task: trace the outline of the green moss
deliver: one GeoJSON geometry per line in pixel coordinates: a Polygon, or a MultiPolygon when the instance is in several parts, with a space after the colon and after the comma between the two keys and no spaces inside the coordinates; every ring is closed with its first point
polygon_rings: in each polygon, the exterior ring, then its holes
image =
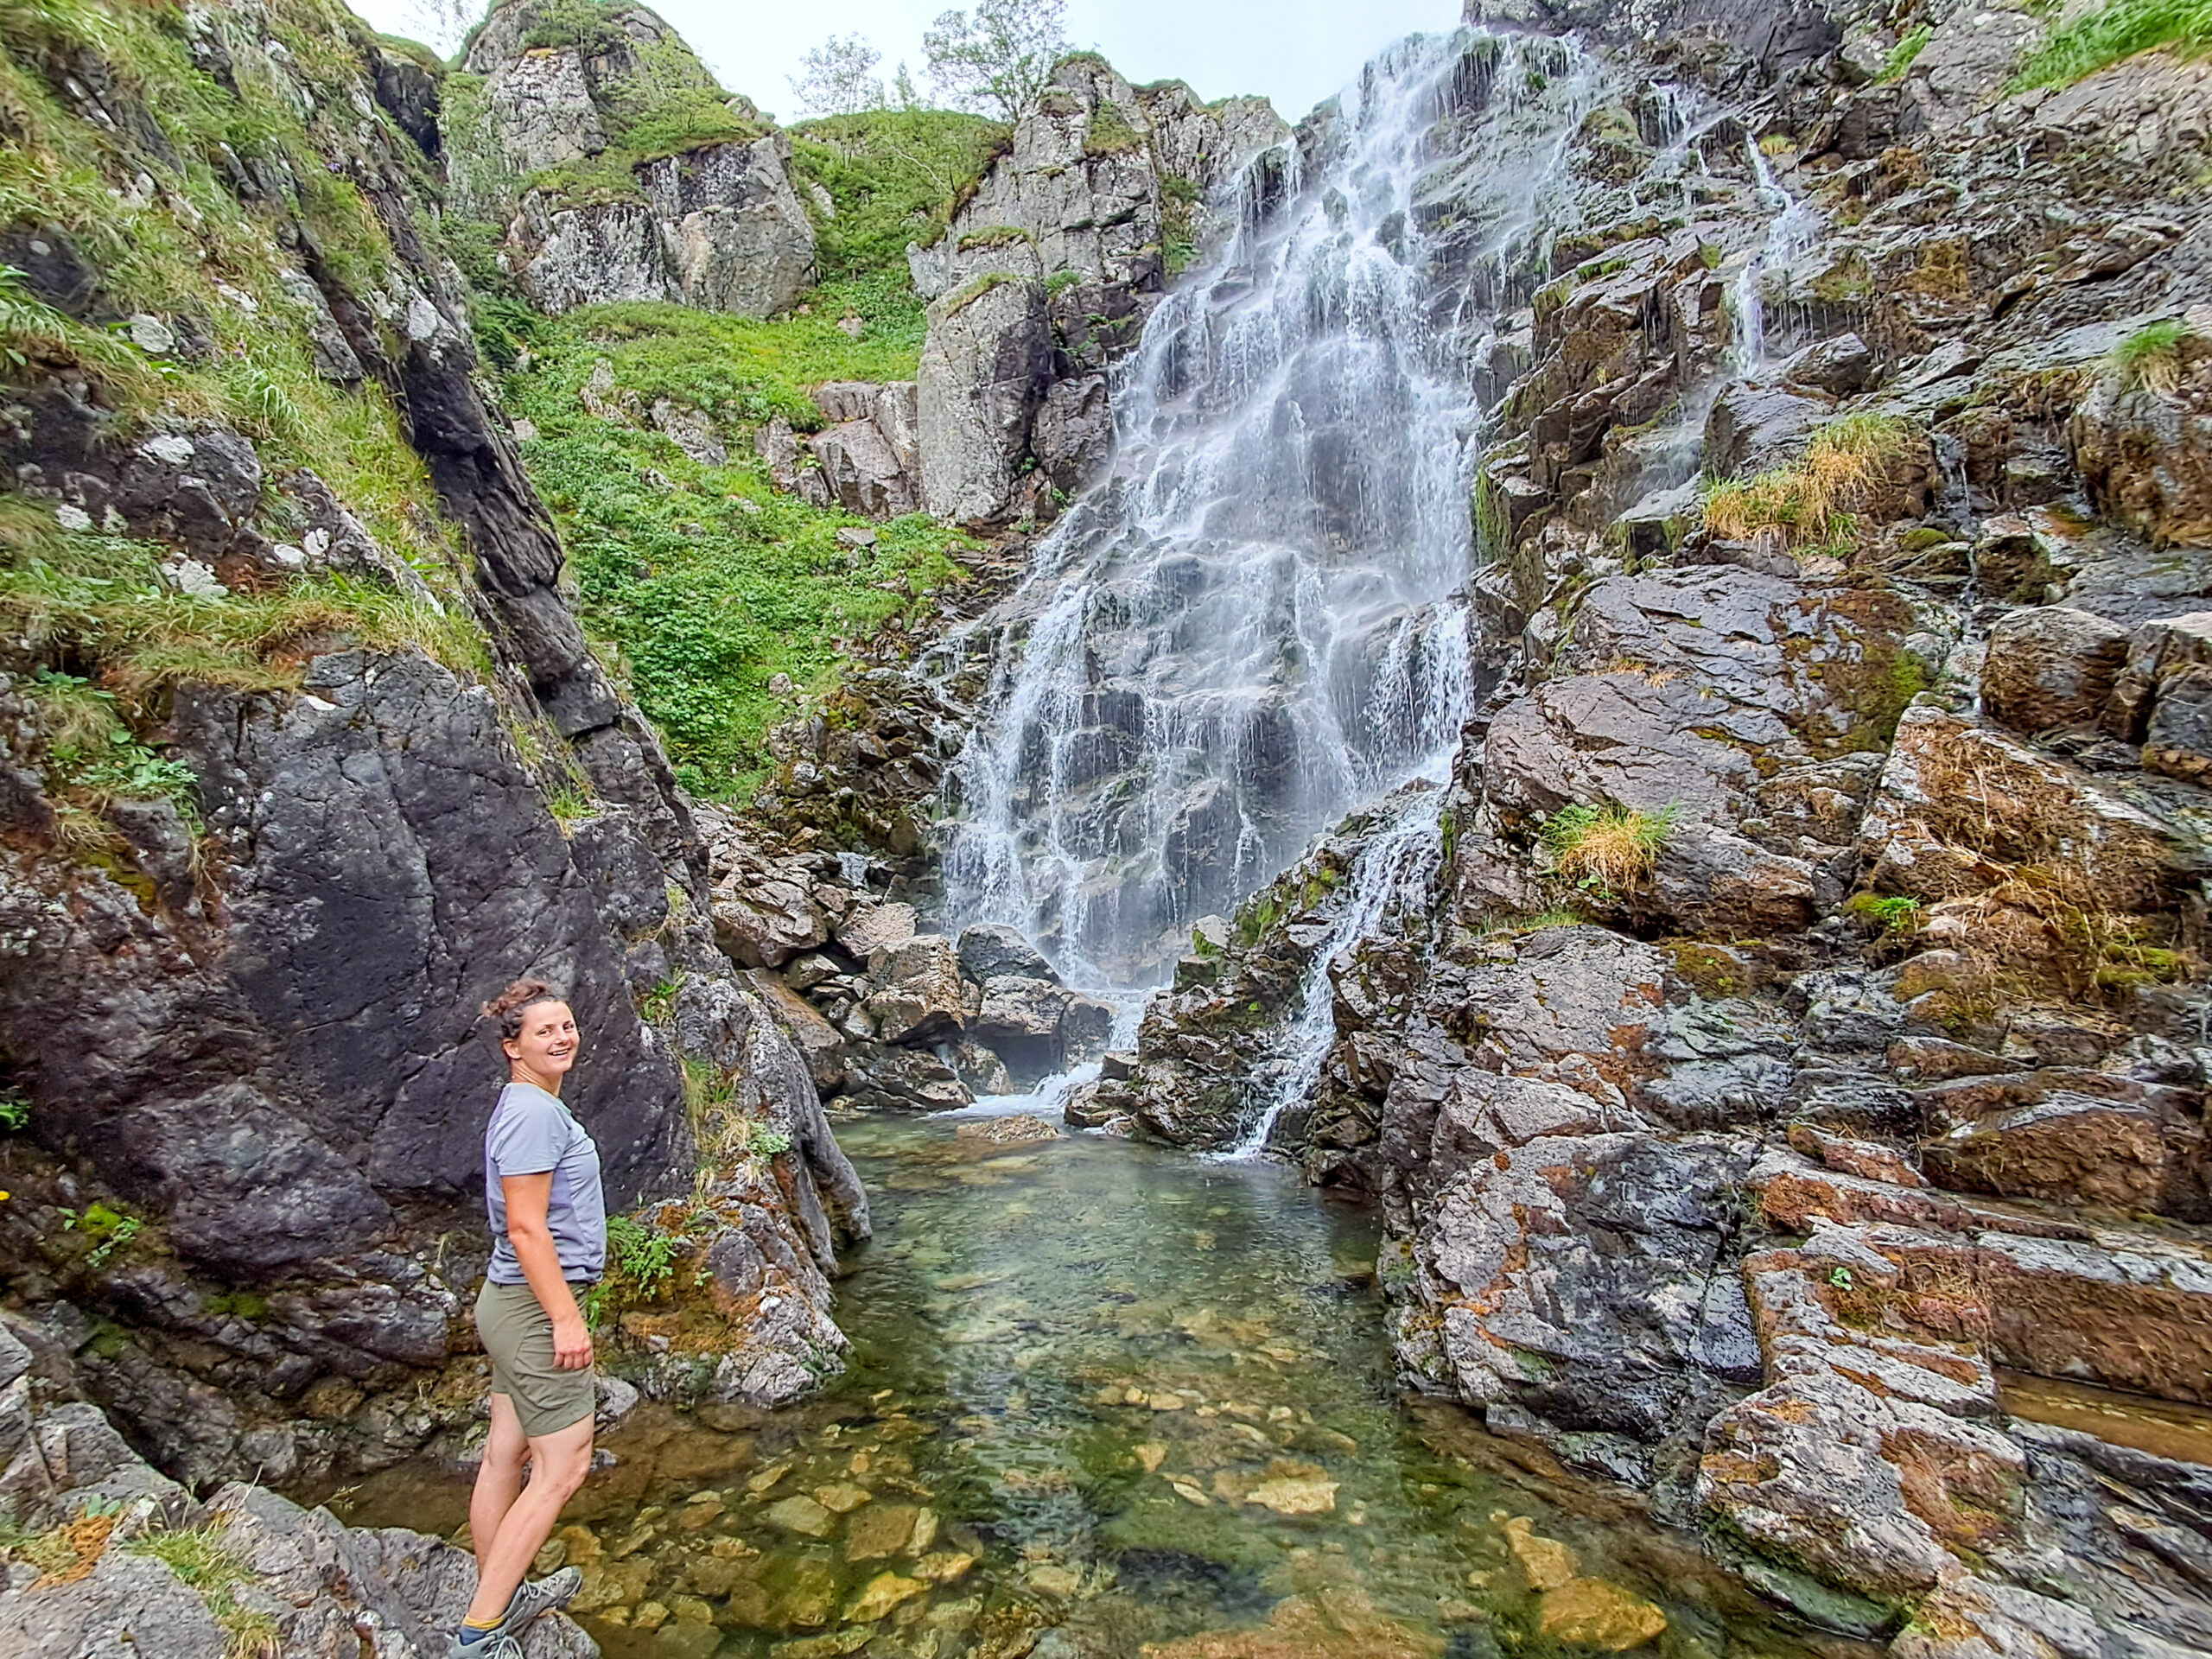
{"type": "Polygon", "coordinates": [[[2145,51],[2165,48],[2185,58],[2198,58],[2212,48],[2212,0],[2109,0],[2096,10],[2050,30],[2020,69],[2013,83],[2014,90],[2070,85],[2106,67],[2145,51]]]}
{"type": "Polygon", "coordinates": [[[987,272],[976,278],[942,302],[942,315],[949,319],[999,286],[1023,280],[1014,273],[1001,271],[987,272]]]}
{"type": "Polygon", "coordinates": [[[957,243],[958,251],[964,252],[980,250],[995,250],[1027,243],[1033,246],[1034,239],[1027,230],[1011,226],[990,226],[963,233],[957,243]]]}
{"type": "Polygon", "coordinates": [[[268,1306],[266,1298],[250,1291],[235,1289],[205,1297],[201,1302],[201,1312],[213,1317],[234,1317],[256,1322],[267,1315],[268,1306]]]}
{"type": "Polygon", "coordinates": [[[1135,152],[1147,148],[1148,137],[1128,124],[1112,104],[1101,102],[1093,113],[1085,140],[1085,154],[1096,158],[1135,152]]]}

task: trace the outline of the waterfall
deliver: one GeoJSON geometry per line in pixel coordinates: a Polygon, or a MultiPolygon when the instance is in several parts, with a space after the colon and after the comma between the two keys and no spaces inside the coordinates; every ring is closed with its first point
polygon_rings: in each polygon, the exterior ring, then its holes
{"type": "Polygon", "coordinates": [[[1768,362],[1765,283],[1771,273],[1783,273],[1785,283],[1789,266],[1812,245],[1821,228],[1820,216],[1809,205],[1791,195],[1775,178],[1769,159],[1756,140],[1746,137],[1745,147],[1760,202],[1775,209],[1763,247],[1739,274],[1732,299],[1738,327],[1735,366],[1745,374],[1757,371],[1768,362]]]}
{"type": "Polygon", "coordinates": [[[1000,637],[983,715],[947,780],[944,870],[950,919],[1004,921],[1034,938],[1071,977],[1105,988],[1156,984],[1198,917],[1227,911],[1296,860],[1319,831],[1420,776],[1445,777],[1471,698],[1464,589],[1476,562],[1468,501],[1484,421],[1468,364],[1549,275],[1540,230],[1566,215],[1560,156],[1599,84],[1591,60],[1558,40],[1464,32],[1402,42],[1248,173],[1226,207],[1236,228],[1220,254],[1162,299],[1116,379],[1116,446],[1109,474],[1073,505],[992,623],[1000,637]]]}

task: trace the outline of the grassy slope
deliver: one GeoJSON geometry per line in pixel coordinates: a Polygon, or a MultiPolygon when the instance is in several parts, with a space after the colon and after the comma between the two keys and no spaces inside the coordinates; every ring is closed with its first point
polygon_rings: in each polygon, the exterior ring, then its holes
{"type": "MultiPolygon", "coordinates": [[[[0,658],[42,709],[48,782],[88,846],[101,838],[95,810],[111,795],[183,794],[189,780],[144,747],[174,685],[187,682],[273,690],[296,683],[304,656],[346,639],[384,648],[417,644],[465,673],[488,673],[488,651],[463,598],[458,533],[435,513],[435,493],[381,388],[335,386],[313,372],[306,315],[278,278],[297,259],[277,243],[283,214],[238,199],[223,181],[227,149],[294,180],[286,210],[312,231],[333,267],[359,293],[377,289],[397,260],[370,205],[325,159],[354,153],[361,123],[348,94],[359,83],[361,25],[329,0],[275,0],[265,32],[289,55],[283,76],[257,53],[238,55],[237,99],[193,63],[181,6],[52,0],[0,12],[0,220],[58,225],[98,270],[111,309],[198,319],[213,344],[204,361],[163,360],[138,350],[124,327],[99,328],[52,311],[12,277],[0,276],[0,380],[40,378],[71,365],[85,372],[125,437],[166,422],[223,421],[251,436],[271,480],[301,466],[317,472],[373,532],[448,600],[443,614],[344,578],[303,577],[217,601],[171,591],[158,573],[164,550],[58,521],[52,505],[0,493],[0,658]],[[73,52],[95,54],[112,73],[111,104],[153,111],[173,156],[148,153],[124,130],[94,127],[58,100],[35,65],[73,52]],[[121,193],[141,173],[157,178],[152,200],[131,203],[121,193]],[[302,115],[295,83],[307,87],[314,112],[302,115]]],[[[282,535],[283,512],[273,494],[264,521],[282,535]]]]}
{"type": "Polygon", "coordinates": [[[2097,10],[2051,29],[2019,72],[2015,85],[2020,87],[2069,86],[2106,67],[2148,50],[2166,47],[2191,58],[2212,52],[2212,0],[2109,0],[2097,10]]]}
{"type": "Polygon", "coordinates": [[[490,359],[506,371],[507,403],[537,429],[524,459],[560,522],[585,623],[664,734],[687,787],[711,798],[744,798],[765,766],[764,734],[791,709],[766,688],[781,672],[804,690],[828,690],[844,660],[839,641],[873,630],[932,586],[963,579],[957,560],[973,543],[922,514],[880,527],[878,545],[856,561],[835,532],[865,521],[774,493],[748,442],[752,428],[778,416],[806,431],[823,423],[810,392],[823,381],[912,379],[924,337],[923,308],[906,271],[905,247],[940,232],[953,198],[986,162],[998,129],[974,117],[903,110],[828,118],[794,130],[793,173],[830,194],[836,213],[816,215],[823,284],[800,313],[764,322],[653,303],[591,307],[549,321],[508,296],[480,307],[480,332],[490,359]],[[710,415],[732,453],[728,466],[691,462],[644,418],[659,398],[710,415]],[[580,394],[602,361],[614,379],[615,419],[593,415],[580,394]],[[858,317],[858,339],[837,324],[858,317]]]}
{"type": "Polygon", "coordinates": [[[803,689],[825,690],[837,677],[841,638],[876,627],[933,585],[957,581],[967,539],[919,513],[880,527],[877,546],[859,556],[836,541],[836,530],[866,521],[777,494],[741,435],[742,426],[780,413],[821,423],[804,389],[823,379],[911,378],[917,345],[899,334],[851,340],[836,328],[836,290],[824,290],[808,315],[766,324],[661,304],[590,308],[530,329],[531,369],[508,377],[509,405],[537,429],[524,459],[560,522],[587,629],[611,652],[638,702],[663,731],[686,786],[709,797],[744,797],[757,782],[766,729],[790,709],[766,690],[772,677],[785,672],[803,689]],[[663,396],[711,413],[732,439],[729,465],[702,466],[651,428],[586,410],[578,393],[601,361],[642,410],[663,396]]]}

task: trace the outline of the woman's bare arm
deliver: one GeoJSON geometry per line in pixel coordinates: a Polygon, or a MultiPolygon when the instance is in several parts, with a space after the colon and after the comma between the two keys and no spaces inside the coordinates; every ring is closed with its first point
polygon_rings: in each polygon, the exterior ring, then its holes
{"type": "Polygon", "coordinates": [[[593,1361],[593,1343],[573,1294],[564,1278],[547,1220],[553,1171],[500,1177],[505,1202],[508,1238],[529,1286],[552,1320],[556,1365],[562,1369],[583,1369],[593,1361]]]}

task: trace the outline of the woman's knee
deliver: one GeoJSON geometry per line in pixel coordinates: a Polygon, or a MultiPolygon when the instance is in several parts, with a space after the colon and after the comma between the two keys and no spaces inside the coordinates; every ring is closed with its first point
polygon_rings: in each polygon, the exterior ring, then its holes
{"type": "Polygon", "coordinates": [[[574,1427],[531,1442],[534,1462],[533,1480],[542,1479],[561,1491],[564,1497],[580,1490],[590,1471],[594,1449],[593,1422],[588,1418],[574,1427]]]}

